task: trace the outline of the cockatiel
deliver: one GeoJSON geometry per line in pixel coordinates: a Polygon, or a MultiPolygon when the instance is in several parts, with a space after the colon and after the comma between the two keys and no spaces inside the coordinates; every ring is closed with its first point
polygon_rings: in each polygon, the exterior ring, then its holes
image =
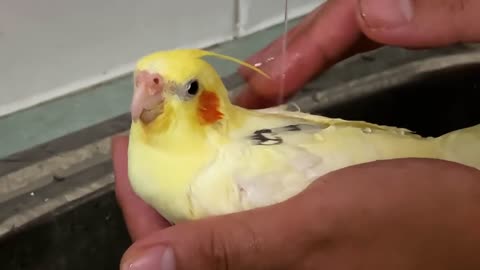
{"type": "Polygon", "coordinates": [[[315,180],[329,172],[353,165],[377,160],[410,157],[420,157],[450,160],[480,169],[480,125],[452,132],[437,138],[423,138],[405,129],[378,125],[360,121],[348,121],[286,110],[282,106],[258,110],[250,110],[239,107],[230,102],[227,91],[218,74],[202,57],[211,56],[227,59],[248,67],[268,77],[265,73],[255,67],[231,57],[197,49],[179,49],[154,53],[139,60],[134,73],[134,92],[131,107],[132,123],[130,133],[128,156],[128,173],[134,192],[173,224],[205,217],[236,212],[269,205],[283,201],[299,193],[315,180]]]}

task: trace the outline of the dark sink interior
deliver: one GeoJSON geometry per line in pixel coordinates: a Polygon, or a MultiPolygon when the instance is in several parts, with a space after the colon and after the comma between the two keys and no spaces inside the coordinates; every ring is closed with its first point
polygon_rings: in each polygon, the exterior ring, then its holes
{"type": "Polygon", "coordinates": [[[94,196],[89,196],[45,216],[40,220],[12,233],[0,242],[0,258],[3,262],[1,269],[10,270],[30,269],[47,270],[65,269],[74,270],[87,269],[96,270],[119,269],[119,264],[122,254],[131,243],[119,209],[116,203],[115,194],[110,187],[97,192],[94,196]]]}
{"type": "MultiPolygon", "coordinates": [[[[71,270],[82,269],[97,270],[117,269],[121,255],[130,243],[121,215],[116,203],[113,188],[110,186],[88,197],[64,207],[21,229],[16,230],[0,241],[0,258],[3,262],[1,269],[66,269],[71,270]]],[[[470,65],[450,69],[426,75],[408,83],[388,89],[384,89],[373,94],[353,99],[346,98],[333,106],[325,106],[314,111],[327,116],[370,121],[375,123],[405,127],[424,135],[435,136],[456,129],[480,123],[480,109],[478,105],[480,98],[480,66],[470,65]]],[[[355,88],[345,88],[345,91],[355,91],[355,88]]]]}
{"type": "Polygon", "coordinates": [[[450,131],[478,124],[480,123],[480,107],[477,103],[480,99],[480,64],[453,67],[421,76],[413,81],[387,89],[383,89],[375,93],[354,98],[345,97],[342,101],[331,106],[326,106],[314,112],[331,117],[337,117],[355,120],[362,120],[379,124],[389,125],[407,128],[424,136],[438,136],[450,131]]]}

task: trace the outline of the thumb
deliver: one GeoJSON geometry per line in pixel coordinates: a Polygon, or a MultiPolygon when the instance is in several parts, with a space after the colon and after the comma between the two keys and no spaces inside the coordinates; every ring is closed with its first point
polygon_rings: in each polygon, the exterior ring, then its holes
{"type": "Polygon", "coordinates": [[[304,227],[312,216],[307,207],[296,209],[298,205],[298,198],[271,206],[234,214],[209,218],[192,222],[184,223],[159,231],[134,243],[127,251],[122,259],[121,270],[145,270],[154,269],[158,270],[207,269],[230,270],[251,269],[285,269],[305,259],[305,247],[312,247],[313,236],[318,233],[304,227]],[[279,258],[278,254],[283,254],[279,258]]]}
{"type": "Polygon", "coordinates": [[[473,42],[480,41],[480,22],[477,18],[480,7],[480,1],[472,0],[359,0],[357,7],[358,9],[358,19],[360,26],[365,34],[371,39],[380,43],[397,46],[412,47],[421,47],[442,46],[460,42],[473,42]]]}

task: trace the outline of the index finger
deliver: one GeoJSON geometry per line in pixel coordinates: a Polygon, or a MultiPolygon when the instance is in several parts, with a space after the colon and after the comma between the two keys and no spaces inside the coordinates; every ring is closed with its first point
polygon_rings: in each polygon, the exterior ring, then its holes
{"type": "Polygon", "coordinates": [[[376,46],[365,38],[358,23],[356,13],[357,0],[333,0],[327,2],[311,14],[298,26],[288,33],[292,37],[288,39],[286,59],[282,59],[282,44],[281,39],[274,42],[268,48],[249,58],[249,61],[263,62],[260,68],[272,78],[268,79],[258,74],[245,73],[242,68],[239,73],[244,74],[247,85],[237,98],[237,104],[248,107],[260,107],[254,99],[258,99],[268,102],[267,106],[276,105],[277,101],[284,102],[284,98],[290,96],[316,75],[339,61],[356,53],[376,46]],[[282,86],[283,79],[284,93],[279,92],[282,86]]]}

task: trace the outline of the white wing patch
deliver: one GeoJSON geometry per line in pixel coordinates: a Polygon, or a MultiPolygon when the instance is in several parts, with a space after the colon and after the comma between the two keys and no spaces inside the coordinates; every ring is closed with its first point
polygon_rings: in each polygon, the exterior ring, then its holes
{"type": "Polygon", "coordinates": [[[283,161],[279,162],[276,166],[269,169],[268,172],[256,175],[244,170],[237,170],[233,177],[234,182],[243,192],[241,199],[248,208],[265,206],[273,203],[277,203],[283,201],[300,192],[321,175],[323,170],[323,162],[322,157],[313,154],[303,149],[292,146],[283,146],[276,149],[279,155],[284,157],[283,161]]]}
{"type": "Polygon", "coordinates": [[[327,127],[320,124],[294,124],[266,129],[257,130],[249,135],[238,138],[232,144],[222,147],[213,163],[202,171],[192,184],[191,189],[192,206],[197,217],[225,214],[265,206],[283,201],[297,194],[303,190],[313,181],[326,172],[323,156],[309,151],[308,145],[320,143],[317,134],[327,127]]]}

